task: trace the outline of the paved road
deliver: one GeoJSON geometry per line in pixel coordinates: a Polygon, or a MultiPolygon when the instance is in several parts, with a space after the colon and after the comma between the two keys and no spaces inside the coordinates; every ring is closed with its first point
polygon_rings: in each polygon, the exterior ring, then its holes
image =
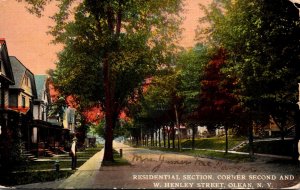
{"type": "Polygon", "coordinates": [[[101,166],[101,159],[103,155],[103,151],[99,152],[81,167],[79,168],[77,172],[65,180],[57,181],[52,184],[32,184],[25,186],[18,186],[24,188],[41,188],[82,189],[86,188],[91,189],[131,188],[135,189],[140,188],[177,188],[186,189],[190,188],[205,189],[214,189],[225,188],[229,189],[248,188],[262,189],[271,188],[280,188],[291,187],[297,184],[300,180],[299,169],[293,165],[288,166],[277,163],[266,163],[270,158],[256,160],[256,162],[240,163],[197,157],[183,155],[139,148],[133,148],[118,142],[114,142],[114,148],[117,150],[122,149],[124,157],[132,163],[128,166],[101,166]]]}

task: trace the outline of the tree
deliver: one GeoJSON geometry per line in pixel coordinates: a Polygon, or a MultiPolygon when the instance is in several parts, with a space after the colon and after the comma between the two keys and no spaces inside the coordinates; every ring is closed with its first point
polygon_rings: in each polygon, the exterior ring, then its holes
{"type": "MultiPolygon", "coordinates": [[[[75,94],[77,98],[85,99],[89,100],[89,98],[100,102],[105,112],[105,144],[104,161],[113,161],[113,153],[112,149],[113,131],[119,114],[122,109],[135,88],[139,87],[144,79],[156,68],[157,64],[165,63],[165,59],[175,48],[174,42],[179,34],[178,23],[181,20],[177,13],[181,10],[182,4],[180,0],[167,0],[157,1],[135,0],[128,1],[122,0],[108,0],[98,1],[92,0],[76,1],[62,0],[58,6],[59,10],[53,17],[56,23],[50,32],[55,38],[55,42],[62,43],[66,46],[60,56],[60,60],[57,67],[57,75],[59,86],[67,92],[71,94],[75,94]],[[68,17],[74,10],[74,18],[68,17]]],[[[25,0],[31,5],[30,10],[35,13],[40,14],[44,6],[52,0],[45,0],[40,1],[30,0],[25,0]]]]}
{"type": "MultiPolygon", "coordinates": [[[[173,67],[166,66],[158,71],[155,76],[151,77],[151,81],[149,85],[136,101],[129,109],[130,115],[135,115],[135,123],[144,123],[140,126],[148,126],[143,128],[143,131],[148,130],[152,139],[154,132],[156,135],[159,130],[158,136],[159,136],[158,142],[160,147],[160,132],[162,127],[164,145],[165,147],[165,138],[166,132],[168,137],[168,143],[172,137],[173,144],[173,148],[175,148],[175,124],[178,129],[181,118],[183,109],[182,98],[180,95],[178,88],[179,84],[178,85],[179,79],[178,81],[179,72],[173,67]],[[167,130],[166,125],[170,125],[171,130],[167,130]]],[[[180,142],[178,145],[180,149],[180,142]]]]}
{"type": "Polygon", "coordinates": [[[200,82],[203,77],[204,72],[204,68],[208,62],[210,54],[206,46],[202,44],[198,44],[193,48],[179,53],[178,60],[176,66],[180,72],[178,78],[179,82],[178,91],[179,95],[183,98],[184,111],[183,116],[183,121],[187,127],[192,128],[192,149],[194,149],[195,142],[196,128],[200,121],[197,113],[197,109],[199,105],[200,87],[200,82]]]}
{"type": "Polygon", "coordinates": [[[220,49],[212,59],[207,65],[204,71],[204,75],[201,81],[201,90],[198,110],[199,116],[201,121],[208,126],[208,130],[212,130],[217,126],[224,125],[226,138],[226,145],[225,150],[227,154],[228,148],[228,129],[229,125],[233,126],[234,122],[232,120],[237,112],[239,107],[239,102],[237,98],[232,91],[236,82],[235,79],[227,76],[220,70],[225,66],[226,54],[225,50],[220,49]]]}
{"type": "Polygon", "coordinates": [[[174,106],[178,104],[177,87],[177,73],[172,68],[168,68],[163,70],[157,75],[153,77],[150,85],[147,91],[145,92],[143,101],[142,102],[142,106],[143,110],[147,113],[148,117],[150,116],[151,120],[156,122],[158,124],[167,124],[171,130],[163,129],[164,135],[167,133],[168,141],[169,143],[171,138],[173,142],[173,148],[175,148],[175,117],[174,106]]]}

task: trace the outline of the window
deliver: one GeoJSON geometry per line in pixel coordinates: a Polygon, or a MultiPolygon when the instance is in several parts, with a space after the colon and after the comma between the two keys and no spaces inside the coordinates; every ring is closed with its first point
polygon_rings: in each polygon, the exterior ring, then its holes
{"type": "Polygon", "coordinates": [[[12,107],[18,107],[18,95],[14,93],[10,93],[9,96],[9,106],[12,107]]]}
{"type": "Polygon", "coordinates": [[[24,109],[26,105],[26,101],[24,100],[26,100],[24,95],[23,97],[22,95],[22,106],[24,109]]]}
{"type": "Polygon", "coordinates": [[[27,86],[29,86],[29,80],[28,76],[25,75],[24,78],[26,87],[27,86]]]}
{"type": "Polygon", "coordinates": [[[42,118],[41,118],[44,122],[45,120],[45,108],[46,107],[42,106],[42,118]]]}

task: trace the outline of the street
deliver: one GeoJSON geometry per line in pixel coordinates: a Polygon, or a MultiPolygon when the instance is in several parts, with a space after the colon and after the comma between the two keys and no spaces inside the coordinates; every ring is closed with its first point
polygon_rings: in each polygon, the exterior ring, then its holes
{"type": "Polygon", "coordinates": [[[139,148],[133,148],[114,141],[114,146],[116,150],[123,149],[124,157],[131,162],[132,166],[122,166],[119,171],[119,167],[101,167],[100,171],[95,175],[94,187],[121,188],[197,188],[201,188],[205,189],[210,188],[279,188],[294,186],[299,180],[298,169],[293,166],[288,167],[283,165],[266,163],[267,160],[259,159],[254,162],[238,163],[228,161],[189,156],[139,148]]]}
{"type": "Polygon", "coordinates": [[[255,189],[284,188],[291,187],[299,183],[299,169],[293,165],[285,165],[278,163],[269,163],[272,158],[260,158],[253,162],[240,163],[224,160],[196,157],[140,148],[134,148],[123,144],[119,142],[114,141],[114,148],[117,150],[123,149],[123,156],[132,164],[123,166],[101,166],[101,162],[103,155],[103,150],[96,154],[81,167],[77,170],[75,174],[64,180],[52,182],[23,185],[16,188],[27,188],[31,189],[38,188],[82,189],[86,188],[91,189],[108,189],[117,188],[136,189],[143,188],[152,189],[161,188],[200,189],[255,189]]]}

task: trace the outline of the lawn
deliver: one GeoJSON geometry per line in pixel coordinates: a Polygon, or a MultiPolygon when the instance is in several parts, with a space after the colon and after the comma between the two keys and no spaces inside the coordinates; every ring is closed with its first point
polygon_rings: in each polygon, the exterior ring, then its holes
{"type": "MultiPolygon", "coordinates": [[[[226,141],[224,136],[220,137],[204,138],[199,138],[195,139],[195,149],[202,149],[221,150],[225,150],[225,145],[226,141]]],[[[245,137],[234,137],[230,135],[229,137],[228,135],[228,149],[230,149],[238,145],[248,139],[245,137]]],[[[192,147],[192,140],[190,139],[182,139],[181,142],[182,149],[183,148],[191,149],[192,147]]],[[[174,143],[176,149],[178,146],[178,139],[175,139],[174,143]]],[[[173,146],[173,143],[171,139],[170,144],[171,150],[173,146]]],[[[168,142],[166,140],[166,146],[168,146],[168,142]]],[[[163,146],[163,142],[161,142],[161,147],[163,146]]],[[[138,147],[139,146],[133,145],[130,146],[138,147]]]]}
{"type": "MultiPolygon", "coordinates": [[[[9,186],[13,186],[17,185],[33,183],[51,181],[66,178],[75,173],[71,169],[71,159],[68,154],[64,154],[57,157],[45,157],[45,161],[35,161],[27,162],[21,165],[16,166],[13,171],[0,171],[0,185],[9,186]],[[55,171],[55,165],[54,165],[57,160],[59,161],[60,171],[55,171]]],[[[77,157],[78,161],[77,162],[77,167],[79,167],[87,161],[87,160],[104,147],[101,145],[95,148],[88,148],[81,152],[78,152],[77,157]]]]}
{"type": "MultiPolygon", "coordinates": [[[[182,149],[180,153],[195,156],[201,156],[205,157],[226,159],[236,161],[251,161],[248,154],[244,155],[244,154],[226,153],[219,151],[213,151],[216,150],[225,150],[225,137],[214,137],[212,138],[203,138],[195,140],[195,150],[191,150],[192,142],[191,140],[182,140],[182,149]]],[[[283,140],[285,141],[277,140],[267,141],[254,142],[254,153],[270,154],[288,156],[292,157],[293,151],[293,140],[283,140]]],[[[240,137],[237,138],[233,137],[229,137],[229,142],[228,144],[229,150],[247,139],[240,137]]],[[[146,148],[164,151],[174,152],[178,152],[177,141],[175,141],[175,149],[171,148],[155,147],[146,147],[146,148]]],[[[249,147],[247,143],[246,145],[238,150],[236,151],[245,152],[249,153],[249,147]]]]}
{"type": "MultiPolygon", "coordinates": [[[[285,141],[279,140],[275,140],[271,141],[263,141],[255,142],[253,143],[254,151],[255,153],[272,154],[277,155],[290,156],[292,157],[294,151],[293,150],[293,140],[283,140],[285,141]]],[[[247,143],[247,145],[238,150],[238,151],[247,152],[249,151],[249,146],[247,143]]]]}
{"type": "Polygon", "coordinates": [[[62,171],[57,172],[53,170],[47,171],[40,171],[36,170],[38,171],[22,171],[15,173],[2,173],[0,174],[1,178],[0,180],[0,184],[6,186],[12,186],[26,184],[51,181],[66,178],[74,173],[72,170],[62,171]]]}
{"type": "MultiPolygon", "coordinates": [[[[183,139],[182,142],[182,149],[180,153],[189,155],[194,156],[200,156],[214,158],[226,159],[228,160],[245,162],[246,161],[251,161],[251,160],[248,155],[246,155],[230,153],[225,154],[224,152],[216,151],[213,150],[225,150],[225,137],[214,137],[212,138],[203,138],[195,139],[195,149],[208,149],[206,150],[191,150],[192,146],[192,140],[188,139],[183,139]]],[[[230,149],[240,144],[241,143],[247,139],[244,137],[237,137],[229,136],[228,139],[228,149],[230,149]]],[[[175,152],[179,153],[178,152],[177,140],[175,140],[175,149],[171,148],[155,147],[148,147],[146,148],[164,151],[175,152]]],[[[172,148],[172,143],[171,146],[172,148]]]]}
{"type": "Polygon", "coordinates": [[[229,153],[225,154],[224,152],[220,152],[211,150],[183,150],[183,153],[194,156],[199,157],[217,158],[219,158],[233,161],[242,162],[247,162],[251,161],[249,155],[239,154],[229,153]]]}
{"type": "MultiPolygon", "coordinates": [[[[203,138],[195,139],[195,148],[198,149],[206,149],[221,150],[225,150],[225,137],[214,137],[212,138],[203,138]]],[[[244,138],[242,137],[235,137],[229,136],[228,139],[228,148],[230,149],[236,146],[247,139],[244,138]]],[[[192,140],[186,140],[182,142],[182,147],[185,148],[191,148],[192,146],[192,140]]]]}

